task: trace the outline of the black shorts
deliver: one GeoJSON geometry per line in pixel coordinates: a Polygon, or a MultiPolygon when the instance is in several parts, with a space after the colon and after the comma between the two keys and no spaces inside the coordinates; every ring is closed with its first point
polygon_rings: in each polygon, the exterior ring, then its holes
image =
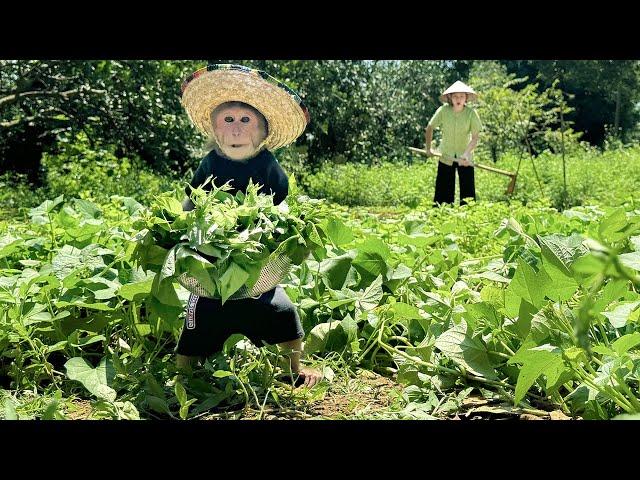
{"type": "Polygon", "coordinates": [[[304,334],[297,310],[282,287],[278,286],[274,289],[266,292],[256,299],[252,298],[226,301],[223,306],[219,299],[210,299],[192,294],[187,302],[185,323],[175,351],[179,354],[189,356],[208,356],[221,350],[226,339],[234,333],[243,334],[257,346],[265,344],[275,344],[303,338],[304,334]]]}

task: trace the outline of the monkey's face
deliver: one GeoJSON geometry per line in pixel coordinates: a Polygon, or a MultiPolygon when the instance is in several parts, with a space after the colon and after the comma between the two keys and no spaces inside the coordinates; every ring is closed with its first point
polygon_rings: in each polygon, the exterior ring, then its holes
{"type": "Polygon", "coordinates": [[[258,148],[267,135],[266,130],[266,126],[254,111],[245,107],[239,106],[229,106],[218,111],[213,119],[213,130],[218,142],[219,147],[226,156],[233,160],[244,160],[255,156],[258,152],[258,148]]]}

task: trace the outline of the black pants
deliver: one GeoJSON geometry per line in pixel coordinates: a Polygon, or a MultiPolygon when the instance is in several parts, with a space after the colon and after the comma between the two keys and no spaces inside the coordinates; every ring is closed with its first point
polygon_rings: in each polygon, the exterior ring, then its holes
{"type": "Polygon", "coordinates": [[[460,193],[460,205],[466,204],[464,198],[471,198],[476,199],[474,173],[474,167],[465,167],[455,163],[451,167],[439,161],[435,189],[434,202],[434,206],[444,203],[453,204],[455,196],[455,171],[458,170],[460,193]]]}
{"type": "Polygon", "coordinates": [[[182,331],[175,351],[179,354],[189,356],[208,356],[221,350],[225,341],[231,334],[238,333],[245,335],[257,346],[263,346],[263,342],[271,345],[303,338],[304,334],[297,311],[281,285],[265,293],[256,299],[252,298],[237,300],[228,300],[223,306],[220,300],[201,297],[192,294],[189,299],[186,310],[185,326],[182,331]]]}

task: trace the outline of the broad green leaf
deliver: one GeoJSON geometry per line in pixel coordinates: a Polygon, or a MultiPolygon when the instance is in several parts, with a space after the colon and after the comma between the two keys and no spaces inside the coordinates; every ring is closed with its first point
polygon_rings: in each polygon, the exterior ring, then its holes
{"type": "Polygon", "coordinates": [[[158,281],[173,277],[175,273],[176,251],[182,246],[180,245],[176,245],[167,252],[161,269],[157,277],[159,277],[158,281]]]}
{"type": "Polygon", "coordinates": [[[627,253],[619,255],[620,262],[625,266],[634,270],[640,271],[640,252],[636,251],[636,252],[627,253]]]}
{"type": "Polygon", "coordinates": [[[522,363],[516,386],[514,404],[517,405],[524,397],[539,376],[544,374],[554,378],[559,376],[558,372],[564,370],[562,355],[560,349],[548,344],[537,347],[524,350],[519,350],[512,358],[508,360],[508,364],[522,363]]]}
{"type": "Polygon", "coordinates": [[[75,226],[66,227],[66,233],[72,237],[78,239],[86,239],[94,235],[104,229],[105,225],[101,220],[86,220],[75,226]]]}
{"type": "Polygon", "coordinates": [[[175,276],[185,273],[197,279],[199,285],[207,291],[210,297],[213,297],[216,292],[216,286],[211,277],[213,273],[213,269],[207,269],[207,260],[196,252],[185,246],[180,246],[176,251],[176,265],[175,276]]]}
{"type": "Polygon", "coordinates": [[[156,203],[159,208],[174,216],[180,216],[183,212],[182,204],[177,198],[168,196],[162,197],[156,197],[156,203]]]}
{"type": "Polygon", "coordinates": [[[80,347],[84,346],[103,341],[106,341],[106,338],[102,335],[90,335],[79,339],[78,343],[74,343],[70,342],[71,345],[76,347],[80,347]]]}
{"type": "Polygon", "coordinates": [[[484,271],[479,273],[468,275],[468,278],[480,278],[489,280],[500,283],[508,284],[511,280],[493,271],[484,271]]]}
{"type": "Polygon", "coordinates": [[[115,377],[116,373],[111,361],[105,357],[102,358],[98,366],[94,368],[81,357],[75,357],[65,362],[65,367],[67,371],[67,376],[72,380],[79,381],[90,393],[99,398],[112,402],[116,400],[116,392],[109,385],[115,377]]]}
{"type": "Polygon", "coordinates": [[[412,235],[414,234],[423,232],[425,227],[427,226],[427,223],[421,220],[406,220],[402,223],[404,223],[405,230],[408,235],[412,235]]]}
{"type": "Polygon", "coordinates": [[[60,402],[58,399],[54,398],[47,406],[44,411],[42,415],[42,420],[55,420],[55,415],[57,411],[60,402]]]}
{"type": "Polygon", "coordinates": [[[352,230],[343,223],[340,219],[336,218],[331,218],[328,222],[326,229],[327,235],[332,242],[337,246],[343,245],[348,243],[352,241],[354,237],[352,230]]]}
{"type": "Polygon", "coordinates": [[[98,245],[93,244],[85,247],[81,250],[69,245],[64,245],[57,253],[52,260],[53,271],[56,277],[61,280],[68,276],[75,270],[80,268],[85,269],[92,274],[97,269],[101,269],[106,266],[102,257],[104,255],[108,255],[113,253],[111,250],[103,248],[98,245]]]}
{"type": "Polygon", "coordinates": [[[590,253],[584,256],[577,259],[571,266],[572,271],[584,275],[591,275],[599,273],[604,272],[606,265],[605,260],[597,253],[590,253]]]}
{"type": "Polygon", "coordinates": [[[22,245],[24,244],[24,240],[20,238],[12,236],[11,234],[6,234],[0,238],[0,259],[10,255],[15,252],[19,250],[22,245]]]}
{"type": "Polygon", "coordinates": [[[402,263],[399,263],[396,268],[388,267],[386,274],[387,281],[385,283],[390,289],[395,290],[400,282],[411,277],[413,273],[411,269],[402,263]]]}
{"type": "Polygon", "coordinates": [[[136,331],[137,331],[139,335],[144,336],[148,335],[151,333],[151,329],[150,325],[146,324],[135,324],[136,331]]]}
{"type": "Polygon", "coordinates": [[[594,311],[600,312],[605,309],[612,302],[621,298],[628,289],[628,281],[625,279],[613,279],[609,281],[601,292],[601,297],[594,303],[593,308],[594,311]]]}
{"type": "Polygon", "coordinates": [[[581,361],[583,362],[587,361],[586,352],[580,347],[573,346],[563,351],[564,356],[571,362],[581,361]]]}
{"type": "Polygon", "coordinates": [[[357,251],[351,251],[342,255],[335,257],[325,259],[320,262],[318,271],[319,273],[330,288],[337,290],[343,288],[346,279],[352,263],[357,254],[357,251]]]}
{"type": "Polygon", "coordinates": [[[173,277],[170,277],[162,279],[161,274],[157,274],[153,280],[151,293],[159,302],[165,305],[175,307],[181,307],[182,303],[176,292],[173,282],[173,277]]]}
{"type": "Polygon", "coordinates": [[[578,288],[578,282],[574,280],[571,272],[569,268],[575,257],[583,255],[588,252],[582,245],[580,236],[573,236],[565,239],[556,235],[546,237],[540,237],[541,245],[541,252],[543,260],[543,265],[539,273],[543,284],[543,293],[549,298],[555,301],[565,301],[571,298],[578,288]]]}
{"type": "Polygon", "coordinates": [[[149,245],[151,246],[140,247],[136,253],[139,259],[140,263],[148,268],[149,265],[163,265],[167,257],[168,250],[164,248],[157,245],[149,245]]]}
{"type": "Polygon", "coordinates": [[[92,303],[85,302],[80,299],[74,299],[70,300],[64,300],[56,301],[55,303],[58,308],[66,307],[69,306],[86,308],[91,310],[106,311],[113,311],[116,309],[110,306],[105,303],[98,302],[92,303]]]}
{"type": "Polygon", "coordinates": [[[525,300],[521,300],[518,309],[518,313],[516,317],[513,321],[507,319],[504,323],[505,328],[517,334],[520,339],[525,339],[529,334],[533,317],[539,310],[534,306],[525,300]]]}
{"type": "Polygon", "coordinates": [[[467,325],[464,319],[461,323],[450,329],[445,332],[436,339],[435,346],[445,355],[463,366],[472,373],[490,379],[496,379],[497,375],[488,358],[486,347],[482,344],[480,340],[471,337],[467,331],[467,325]]]}
{"type": "Polygon", "coordinates": [[[616,351],[613,350],[603,345],[596,345],[591,347],[591,350],[596,353],[607,356],[612,356],[612,357],[617,355],[616,351]]]}
{"type": "Polygon", "coordinates": [[[391,306],[391,310],[398,319],[413,319],[422,320],[423,318],[421,314],[419,309],[413,305],[408,304],[400,302],[396,302],[391,306]]]}
{"type": "Polygon", "coordinates": [[[47,346],[46,351],[47,354],[57,351],[63,350],[66,346],[68,342],[66,341],[68,340],[64,340],[56,343],[52,345],[47,346]]]}
{"type": "Polygon", "coordinates": [[[602,312],[602,315],[606,317],[614,328],[621,328],[625,326],[629,318],[633,311],[637,309],[640,304],[640,301],[630,301],[628,302],[622,302],[618,303],[612,311],[602,312]]]}
{"type": "Polygon", "coordinates": [[[78,316],[69,315],[61,319],[61,324],[62,330],[65,335],[70,335],[73,331],[78,330],[97,333],[104,329],[108,325],[113,325],[118,321],[123,318],[123,314],[120,312],[109,312],[105,313],[89,311],[78,316]]]}
{"type": "Polygon", "coordinates": [[[344,332],[347,336],[347,342],[350,343],[357,340],[358,336],[358,327],[357,322],[350,316],[352,315],[347,315],[341,322],[340,324],[344,332]]]}
{"type": "Polygon", "coordinates": [[[184,308],[182,303],[176,294],[176,298],[179,303],[179,306],[174,306],[161,303],[156,297],[146,298],[145,303],[149,316],[148,318],[149,324],[154,325],[154,330],[160,328],[161,331],[174,332],[183,326],[183,322],[179,319],[184,312],[184,308]]]}
{"type": "Polygon", "coordinates": [[[387,260],[390,254],[389,246],[381,240],[372,236],[368,236],[364,242],[358,244],[357,248],[358,254],[354,261],[355,265],[374,277],[375,277],[387,271],[387,260]]]}
{"type": "MultiPolygon", "coordinates": [[[[499,308],[505,306],[505,293],[506,289],[500,288],[495,287],[491,285],[485,285],[480,292],[480,297],[483,302],[489,303],[499,308]]],[[[513,315],[517,314],[517,305],[516,307],[516,311],[513,315]]]]}
{"type": "Polygon", "coordinates": [[[583,244],[583,239],[582,235],[574,234],[568,237],[564,237],[559,235],[554,234],[545,236],[537,236],[540,242],[543,259],[548,263],[550,263],[566,275],[570,276],[569,266],[578,258],[588,253],[588,249],[583,244]]]}
{"type": "Polygon", "coordinates": [[[165,397],[164,389],[160,385],[153,375],[149,373],[144,375],[145,381],[145,391],[163,400],[167,397],[165,397]]]}
{"type": "Polygon", "coordinates": [[[519,258],[516,272],[507,290],[511,291],[537,308],[541,308],[544,303],[544,279],[537,273],[533,269],[528,263],[519,258]]]}
{"type": "Polygon", "coordinates": [[[174,389],[175,393],[176,396],[181,406],[185,405],[187,401],[187,396],[186,391],[184,387],[181,382],[177,381],[176,381],[174,389]]]}
{"type": "Polygon", "coordinates": [[[398,241],[400,245],[413,245],[417,247],[423,248],[427,246],[432,245],[438,241],[440,237],[436,235],[428,235],[421,233],[418,233],[409,235],[401,234],[398,235],[398,241]]]}
{"type": "Polygon", "coordinates": [[[150,277],[145,280],[140,282],[130,283],[123,285],[118,289],[117,294],[123,298],[129,301],[135,301],[139,302],[151,293],[154,277],[150,277]]]}
{"type": "Polygon", "coordinates": [[[19,418],[16,412],[14,403],[11,398],[6,398],[3,400],[4,412],[4,416],[5,420],[18,420],[19,418]]]}
{"type": "Polygon", "coordinates": [[[551,338],[557,338],[563,336],[551,319],[548,318],[544,311],[539,311],[532,316],[529,332],[525,340],[531,340],[538,344],[549,343],[551,338]]]}
{"type": "Polygon", "coordinates": [[[594,384],[603,386],[612,384],[616,374],[619,370],[623,363],[627,360],[623,357],[618,357],[610,360],[599,366],[597,370],[597,375],[594,380],[594,384]]]}
{"type": "Polygon", "coordinates": [[[158,413],[165,414],[172,416],[168,405],[165,399],[152,395],[146,395],[145,400],[149,406],[152,410],[158,413]]]}
{"type": "Polygon", "coordinates": [[[332,310],[344,305],[355,303],[356,299],[357,298],[349,296],[346,298],[342,298],[325,302],[325,305],[332,309],[332,310]]]}
{"type": "Polygon", "coordinates": [[[378,276],[364,291],[362,294],[357,297],[356,303],[358,307],[366,311],[371,310],[377,306],[380,302],[382,298],[383,294],[382,285],[382,276],[378,276]]]}
{"type": "Polygon", "coordinates": [[[222,300],[222,303],[226,302],[228,298],[240,289],[245,283],[249,277],[249,275],[245,269],[233,262],[231,262],[228,268],[220,278],[220,292],[222,300]]]}
{"type": "Polygon", "coordinates": [[[400,263],[396,267],[392,269],[388,269],[387,274],[387,280],[403,280],[411,277],[413,272],[409,267],[402,263],[400,263]]]}
{"type": "Polygon", "coordinates": [[[316,227],[313,223],[308,223],[305,229],[306,236],[307,242],[310,248],[314,248],[323,247],[324,243],[316,227]]]}
{"type": "Polygon", "coordinates": [[[622,230],[628,225],[627,217],[625,211],[621,206],[604,217],[600,220],[598,230],[600,237],[608,242],[614,242],[623,239],[626,235],[622,230]]]}
{"type": "Polygon", "coordinates": [[[306,354],[310,354],[318,352],[325,352],[331,331],[334,331],[340,327],[340,321],[334,321],[322,323],[315,326],[311,331],[308,336],[304,346],[304,350],[306,354]]]}
{"type": "Polygon", "coordinates": [[[47,199],[43,203],[36,207],[29,210],[29,215],[34,223],[42,224],[43,223],[48,222],[47,218],[47,214],[51,213],[56,207],[62,203],[64,199],[64,195],[61,195],[52,200],[47,199]]]}
{"type": "Polygon", "coordinates": [[[102,217],[102,212],[100,208],[95,204],[87,200],[79,199],[75,198],[74,201],[75,206],[78,212],[86,218],[96,219],[102,217]]]}
{"type": "Polygon", "coordinates": [[[493,327],[498,327],[502,323],[501,318],[497,311],[491,304],[483,302],[479,302],[465,305],[466,311],[477,321],[483,319],[490,325],[493,327]]]}
{"type": "Polygon", "coordinates": [[[618,355],[622,355],[631,349],[635,347],[640,344],[640,333],[636,332],[637,333],[628,334],[621,337],[616,340],[611,346],[618,354],[618,355]]]}
{"type": "Polygon", "coordinates": [[[245,335],[239,334],[231,334],[225,341],[223,345],[223,352],[226,354],[230,354],[232,348],[234,348],[238,342],[239,342],[246,339],[245,335]]]}

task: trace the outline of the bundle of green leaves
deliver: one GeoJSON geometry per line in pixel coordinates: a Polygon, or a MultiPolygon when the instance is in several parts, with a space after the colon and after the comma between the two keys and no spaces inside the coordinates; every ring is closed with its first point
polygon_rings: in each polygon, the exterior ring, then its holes
{"type": "Polygon", "coordinates": [[[260,185],[250,184],[245,192],[229,193],[231,187],[227,184],[218,187],[213,183],[210,192],[203,188],[213,179],[209,178],[205,184],[192,190],[190,197],[195,207],[192,211],[183,211],[181,199],[183,190],[174,190],[156,197],[150,208],[142,214],[136,225],[140,230],[136,237],[137,244],[133,256],[143,269],[156,272],[152,293],[162,304],[177,306],[181,305],[173,282],[183,274],[194,277],[210,298],[220,298],[223,303],[244,286],[250,290],[256,283],[263,267],[284,255],[290,259],[292,265],[300,265],[312,250],[323,247],[325,234],[319,227],[323,209],[319,208],[320,201],[297,195],[296,182],[292,183],[287,201],[274,206],[273,196],[260,193],[260,185]]]}

